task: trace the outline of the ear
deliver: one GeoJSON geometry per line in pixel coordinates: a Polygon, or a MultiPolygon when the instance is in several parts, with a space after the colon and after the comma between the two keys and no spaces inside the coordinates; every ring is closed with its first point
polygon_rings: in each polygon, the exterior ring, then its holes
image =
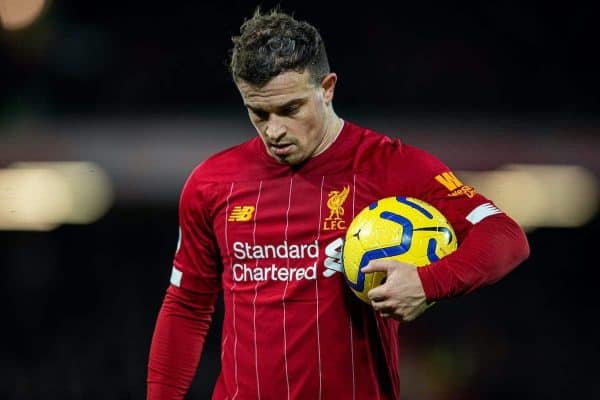
{"type": "Polygon", "coordinates": [[[321,86],[323,90],[323,96],[325,103],[329,104],[333,100],[335,88],[337,80],[337,76],[335,73],[331,72],[324,77],[321,83],[321,86]]]}

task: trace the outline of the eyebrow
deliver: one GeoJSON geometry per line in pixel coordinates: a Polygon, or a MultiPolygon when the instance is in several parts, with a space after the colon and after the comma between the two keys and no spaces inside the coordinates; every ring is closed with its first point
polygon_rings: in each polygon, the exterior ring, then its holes
{"type": "MultiPolygon", "coordinates": [[[[291,100],[281,105],[276,106],[273,108],[277,111],[280,111],[285,109],[288,107],[296,105],[302,105],[306,103],[307,102],[307,98],[298,98],[291,100]]],[[[256,113],[268,113],[270,112],[261,108],[252,106],[246,103],[245,102],[245,106],[249,109],[256,113]]]]}

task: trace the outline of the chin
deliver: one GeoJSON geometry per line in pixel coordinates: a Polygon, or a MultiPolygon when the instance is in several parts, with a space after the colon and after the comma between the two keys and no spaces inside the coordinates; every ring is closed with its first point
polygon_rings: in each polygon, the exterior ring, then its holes
{"type": "Polygon", "coordinates": [[[294,156],[295,155],[290,155],[283,157],[278,156],[273,154],[270,155],[281,164],[293,166],[301,164],[304,160],[294,156]]]}
{"type": "Polygon", "coordinates": [[[297,160],[293,159],[279,159],[279,162],[286,165],[293,166],[300,164],[301,162],[297,160]]]}

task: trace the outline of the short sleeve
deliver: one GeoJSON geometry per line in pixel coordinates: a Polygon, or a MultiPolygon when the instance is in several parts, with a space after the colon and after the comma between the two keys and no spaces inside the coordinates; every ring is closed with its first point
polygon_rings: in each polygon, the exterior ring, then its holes
{"type": "Polygon", "coordinates": [[[179,240],[174,260],[170,284],[199,293],[214,293],[220,289],[220,277],[222,269],[219,250],[212,227],[212,206],[215,201],[218,186],[214,183],[204,182],[196,177],[193,172],[183,187],[179,204],[179,240]]]}

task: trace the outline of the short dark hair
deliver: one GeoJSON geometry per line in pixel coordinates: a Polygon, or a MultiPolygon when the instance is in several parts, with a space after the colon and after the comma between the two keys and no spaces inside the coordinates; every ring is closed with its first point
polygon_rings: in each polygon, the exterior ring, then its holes
{"type": "Polygon", "coordinates": [[[263,15],[258,7],[253,16],[242,24],[240,28],[240,35],[232,37],[233,47],[231,54],[230,68],[234,81],[242,80],[254,85],[263,86],[276,76],[287,71],[295,71],[301,73],[308,69],[313,83],[318,85],[330,71],[324,43],[317,29],[307,22],[298,20],[276,8],[263,15]]]}

